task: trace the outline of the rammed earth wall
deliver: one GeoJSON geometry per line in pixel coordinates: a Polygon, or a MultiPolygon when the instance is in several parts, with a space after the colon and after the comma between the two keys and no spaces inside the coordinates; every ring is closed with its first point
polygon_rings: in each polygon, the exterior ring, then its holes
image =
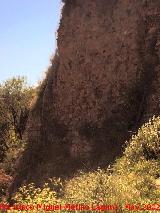
{"type": "Polygon", "coordinates": [[[138,127],[146,120],[155,114],[159,114],[160,74],[159,52],[160,50],[160,0],[66,0],[62,13],[62,17],[58,31],[58,47],[52,65],[49,69],[36,102],[30,114],[30,118],[28,128],[28,135],[29,145],[22,158],[19,165],[16,176],[11,188],[11,192],[15,191],[23,182],[29,182],[33,181],[38,184],[42,183],[47,177],[60,176],[65,177],[71,175],[79,169],[84,169],[89,170],[99,167],[103,167],[113,162],[116,157],[121,154],[123,144],[138,127]]]}

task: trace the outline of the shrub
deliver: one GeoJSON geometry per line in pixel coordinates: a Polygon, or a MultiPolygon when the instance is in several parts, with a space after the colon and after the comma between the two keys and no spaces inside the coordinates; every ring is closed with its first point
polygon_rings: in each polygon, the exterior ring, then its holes
{"type": "MultiPolygon", "coordinates": [[[[160,117],[157,118],[154,118],[144,125],[138,131],[137,135],[133,136],[129,142],[127,142],[127,146],[122,157],[117,160],[111,169],[109,167],[105,170],[98,169],[97,171],[86,173],[81,172],[71,179],[63,183],[59,179],[59,182],[53,181],[50,186],[46,185],[41,189],[36,187],[32,184],[21,188],[15,197],[16,203],[40,203],[59,203],[63,204],[65,203],[94,205],[109,204],[117,204],[119,208],[118,212],[130,212],[130,208],[136,208],[136,204],[138,209],[139,202],[142,206],[145,204],[158,204],[160,200],[160,190],[156,184],[160,175],[160,117]]],[[[154,212],[149,210],[143,210],[143,212],[154,212]]],[[[88,211],[80,211],[84,213],[88,211]]],[[[134,209],[135,212],[139,210],[134,209]]],[[[68,210],[63,212],[69,212],[68,210]]]]}
{"type": "Polygon", "coordinates": [[[18,138],[13,130],[9,130],[8,133],[8,137],[6,141],[7,150],[5,154],[5,158],[1,164],[0,162],[0,168],[4,170],[7,174],[13,175],[15,171],[16,163],[19,158],[24,150],[26,145],[26,144],[25,140],[21,140],[18,138]]]}
{"type": "Polygon", "coordinates": [[[5,174],[3,170],[0,170],[0,201],[2,201],[4,196],[6,196],[6,194],[7,188],[12,178],[9,176],[5,174]]]}

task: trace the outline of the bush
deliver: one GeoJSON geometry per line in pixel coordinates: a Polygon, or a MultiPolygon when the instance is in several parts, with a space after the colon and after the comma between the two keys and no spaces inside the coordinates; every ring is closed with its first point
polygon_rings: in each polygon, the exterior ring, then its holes
{"type": "Polygon", "coordinates": [[[6,81],[0,85],[0,168],[4,169],[7,174],[12,175],[14,171],[15,160],[19,157],[24,148],[25,144],[23,139],[23,137],[25,131],[28,118],[32,100],[36,93],[36,88],[28,86],[26,78],[22,77],[14,77],[6,81]]]}
{"type": "MultiPolygon", "coordinates": [[[[118,159],[112,168],[108,168],[105,170],[98,169],[97,171],[86,173],[80,173],[73,178],[64,182],[54,180],[50,186],[46,185],[41,189],[35,187],[32,183],[31,185],[22,187],[16,195],[15,199],[17,203],[40,203],[65,204],[65,203],[94,205],[109,204],[117,204],[119,208],[118,212],[129,212],[133,207],[136,213],[135,204],[138,206],[139,202],[142,206],[145,204],[158,204],[160,200],[160,190],[156,183],[160,175],[160,117],[157,118],[154,118],[140,128],[136,136],[133,136],[129,142],[127,142],[127,146],[122,157],[118,159]]],[[[149,210],[148,210],[142,212],[154,212],[149,210]]],[[[63,211],[67,213],[71,211],[63,211]]],[[[80,211],[84,213],[88,211],[80,211]]]]}
{"type": "Polygon", "coordinates": [[[6,192],[9,184],[11,180],[11,177],[5,174],[3,170],[0,170],[0,201],[2,201],[4,197],[5,195],[6,197],[6,192]]]}
{"type": "Polygon", "coordinates": [[[7,174],[12,175],[13,175],[15,171],[16,163],[24,150],[26,145],[26,142],[23,140],[21,140],[18,138],[13,130],[9,130],[8,133],[8,137],[6,141],[7,150],[5,154],[5,158],[1,164],[0,162],[0,168],[4,170],[7,174]]]}

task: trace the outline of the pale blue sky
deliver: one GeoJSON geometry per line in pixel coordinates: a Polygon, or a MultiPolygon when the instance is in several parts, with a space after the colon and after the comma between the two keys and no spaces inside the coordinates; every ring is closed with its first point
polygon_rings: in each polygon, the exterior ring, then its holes
{"type": "Polygon", "coordinates": [[[59,23],[61,7],[61,0],[0,0],[0,82],[5,80],[14,76],[22,75],[27,77],[30,84],[34,84],[42,79],[43,74],[47,68],[49,64],[49,60],[51,56],[54,52],[56,45],[56,31],[58,27],[59,23]]]}

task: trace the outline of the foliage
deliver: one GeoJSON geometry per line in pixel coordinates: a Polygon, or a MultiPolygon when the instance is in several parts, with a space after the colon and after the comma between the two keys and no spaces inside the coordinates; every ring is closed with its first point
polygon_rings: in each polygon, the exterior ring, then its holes
{"type": "Polygon", "coordinates": [[[28,116],[30,103],[35,94],[33,93],[35,92],[33,88],[28,86],[27,83],[26,79],[23,77],[16,77],[18,78],[13,78],[8,80],[3,83],[5,84],[0,85],[0,98],[1,102],[0,111],[3,117],[8,123],[8,125],[12,126],[13,127],[16,134],[17,134],[18,138],[22,139],[23,132],[24,132],[28,116]]]}
{"type": "MultiPolygon", "coordinates": [[[[49,182],[53,184],[52,187],[49,187],[49,183],[45,183],[43,187],[41,188],[36,188],[34,184],[30,184],[26,186],[24,186],[20,188],[18,193],[16,194],[14,199],[19,202],[16,203],[19,204],[23,204],[24,206],[30,204],[34,205],[32,206],[42,205],[40,204],[47,205],[52,203],[56,204],[60,204],[61,202],[61,201],[58,195],[60,194],[58,192],[60,188],[62,185],[62,181],[61,183],[60,179],[50,179],[49,182]],[[58,186],[58,191],[53,191],[55,190],[53,188],[58,186]]],[[[16,210],[15,209],[14,211],[13,208],[8,212],[14,213],[15,212],[20,212],[16,210]]],[[[44,211],[39,209],[38,212],[46,212],[44,211]]],[[[31,211],[33,212],[37,212],[37,209],[33,210],[31,211]]],[[[27,212],[25,211],[20,211],[23,212],[27,212]]]]}
{"type": "MultiPolygon", "coordinates": [[[[98,169],[97,171],[86,173],[81,173],[63,183],[59,179],[57,184],[55,180],[51,183],[52,187],[46,184],[42,189],[35,187],[32,183],[31,185],[22,187],[16,195],[15,199],[17,203],[46,203],[59,204],[57,203],[65,204],[65,203],[94,205],[109,204],[117,204],[119,208],[118,212],[130,212],[129,208],[133,208],[135,212],[139,211],[134,208],[138,209],[140,203],[142,208],[146,204],[158,204],[160,200],[160,189],[156,186],[156,182],[160,176],[160,136],[159,132],[160,128],[160,117],[151,120],[146,124],[140,128],[137,135],[132,137],[132,138],[128,143],[122,157],[118,159],[112,168],[108,168],[105,170],[98,169]],[[59,185],[61,190],[58,193],[55,186],[59,185]]],[[[154,212],[149,210],[143,210],[143,212],[154,212]]],[[[80,211],[84,213],[88,211],[80,211]]],[[[63,212],[69,212],[68,210],[63,212]]]]}
{"type": "Polygon", "coordinates": [[[13,130],[9,130],[8,135],[8,137],[6,141],[5,141],[7,149],[5,153],[5,157],[2,163],[0,163],[0,168],[4,170],[5,170],[6,173],[11,175],[14,174],[15,169],[16,165],[16,163],[18,160],[21,154],[24,150],[26,145],[26,142],[27,141],[18,139],[14,131],[13,130]]]}
{"type": "Polygon", "coordinates": [[[0,170],[0,203],[1,201],[6,194],[7,189],[8,185],[11,180],[11,177],[5,174],[3,170],[0,170]]]}
{"type": "Polygon", "coordinates": [[[30,108],[31,100],[35,95],[36,89],[27,85],[27,80],[23,77],[16,77],[18,78],[13,78],[6,81],[0,85],[0,164],[0,168],[2,168],[8,173],[13,173],[14,169],[15,160],[17,159],[24,148],[25,144],[22,137],[25,130],[28,117],[30,108]]]}

